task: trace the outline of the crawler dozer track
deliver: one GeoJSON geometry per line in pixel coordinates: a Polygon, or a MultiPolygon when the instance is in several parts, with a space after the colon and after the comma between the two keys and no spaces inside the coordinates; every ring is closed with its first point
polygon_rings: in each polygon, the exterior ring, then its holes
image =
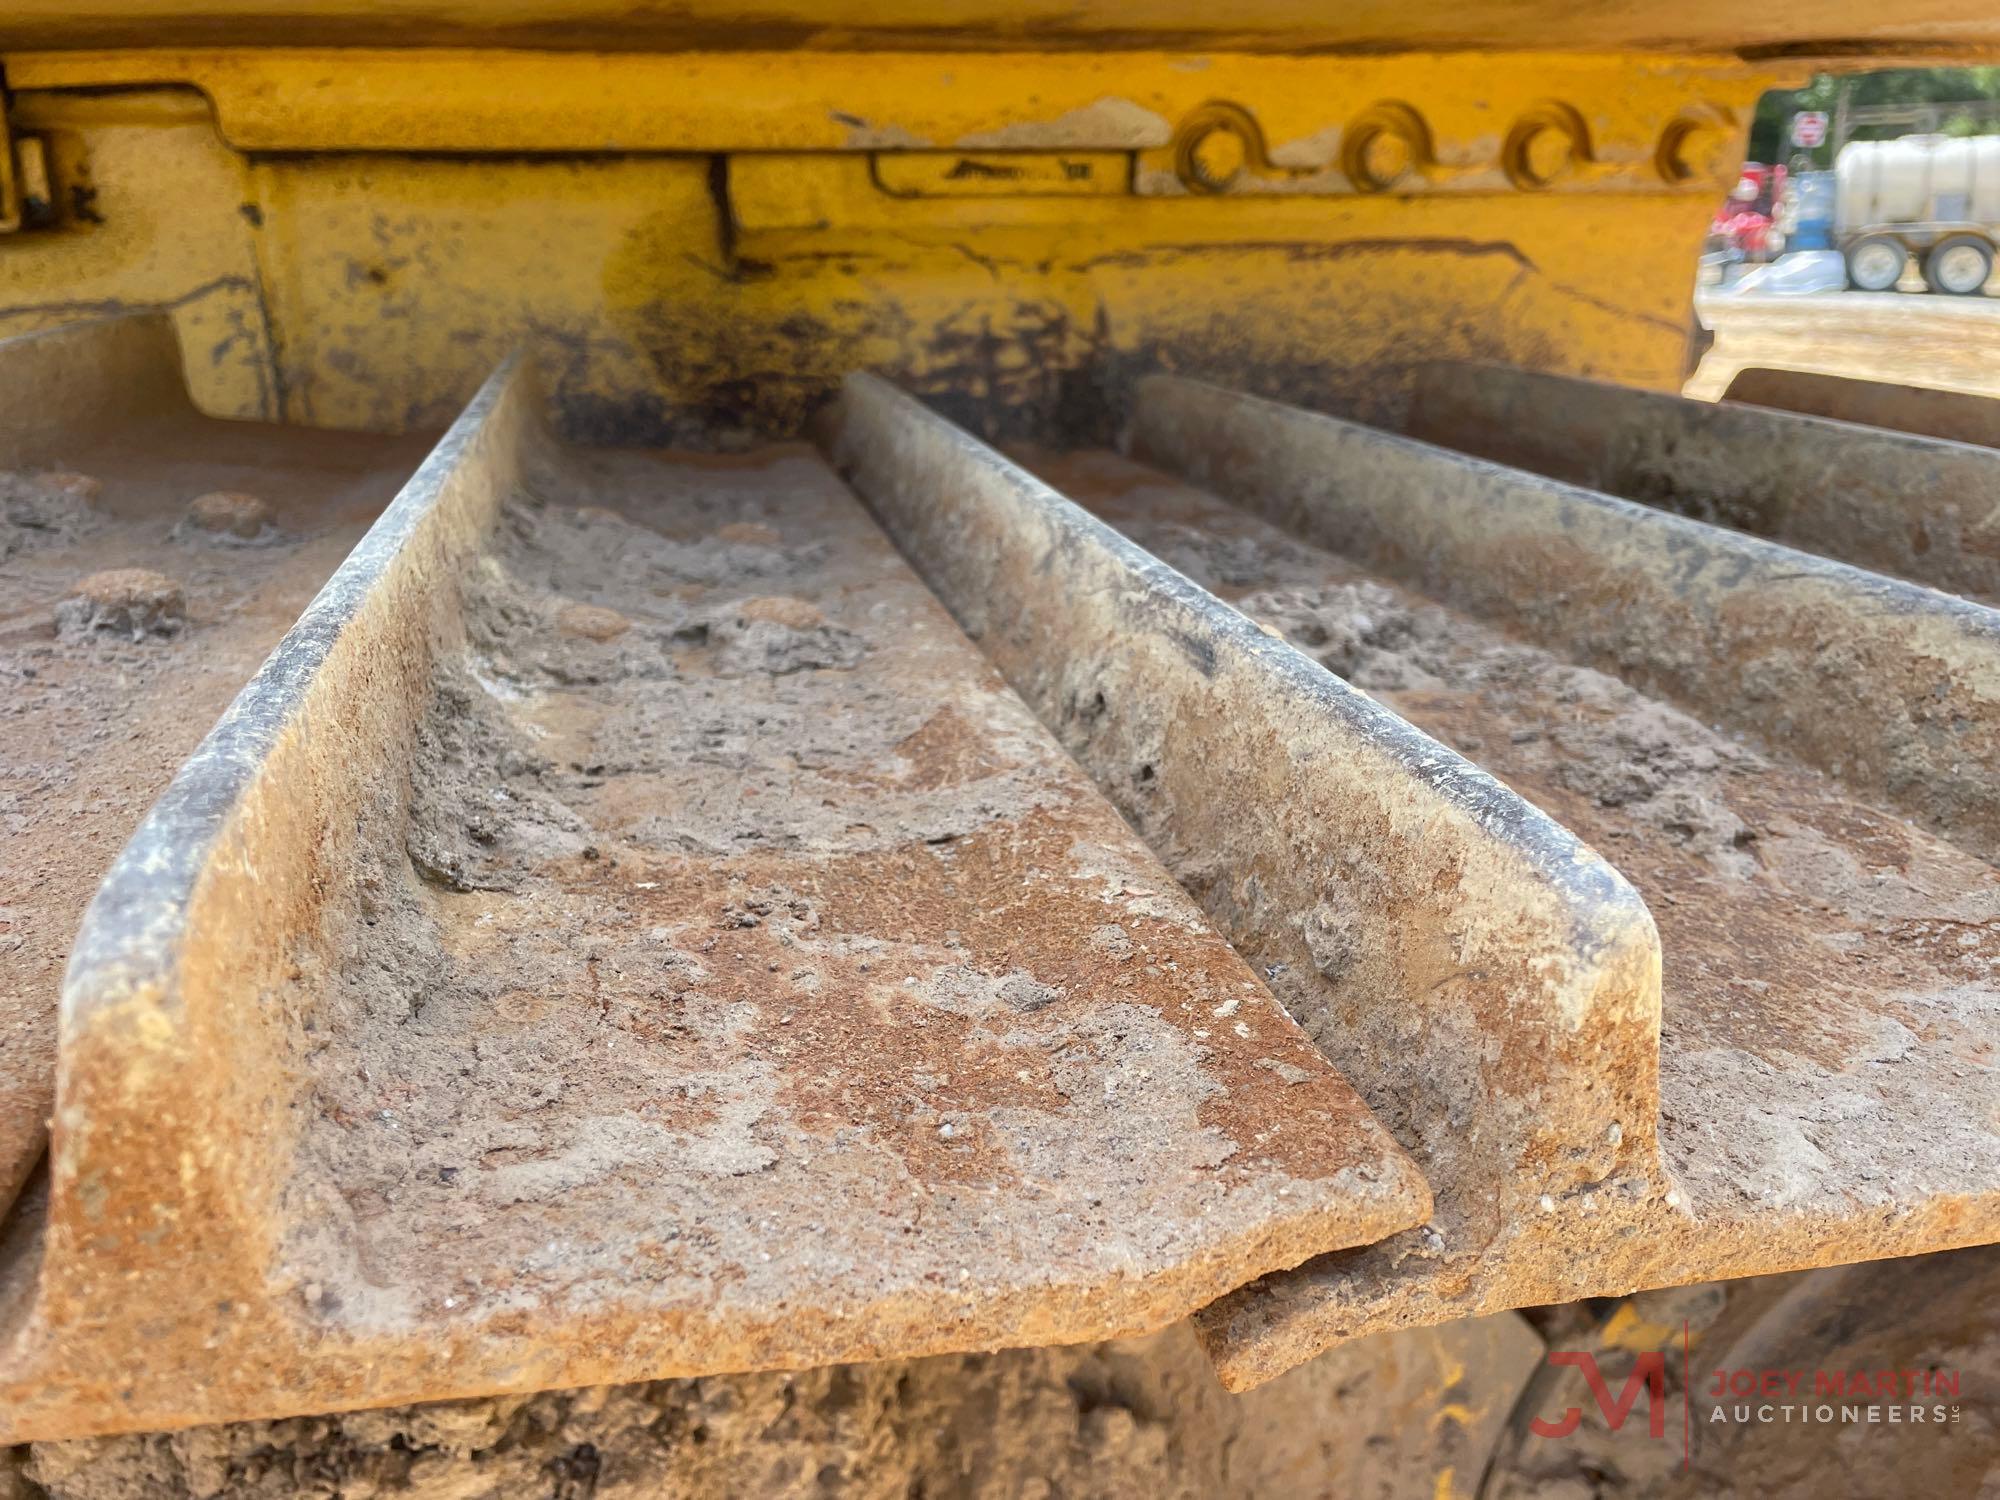
{"type": "MultiPolygon", "coordinates": [[[[1664,29],[1590,17],[1564,47],[1481,5],[1454,23],[1290,19],[975,15],[946,38],[860,7],[775,38],[730,14],[522,4],[500,22],[414,6],[392,38],[333,0],[294,18],[231,10],[232,26],[25,11],[0,22],[0,684],[0,1435],[58,1495],[82,1438],[300,1418],[490,1397],[375,1444],[530,1453],[556,1494],[586,1494],[617,1466],[585,1432],[708,1428],[804,1390],[842,1457],[808,1439],[709,1488],[880,1493],[1049,1480],[974,1414],[1059,1390],[1082,1411],[1175,1412],[1177,1456],[1227,1492],[1294,1493],[1314,1463],[1356,1485],[1391,1453],[1435,1494],[1501,1493],[1541,1472],[1513,1402],[1552,1399],[1539,1330],[1630,1355],[1677,1327],[1747,1341],[1891,1273],[1676,1289],[2000,1242],[2000,625],[1992,403],[1751,368],[1721,404],[1686,399],[1694,250],[1760,90],[1878,47],[1988,45],[1986,21],[1834,13],[1844,40],[1783,48],[1700,6],[1664,29]],[[1294,1439],[1391,1406],[1438,1408],[1434,1432],[1314,1460],[1294,1439]]],[[[1969,1307],[1986,1261],[1924,1273],[1969,1307]]],[[[255,1427],[258,1464],[320,1437],[255,1427]]],[[[1756,359],[1743,333],[1708,384],[1756,359]]]]}
{"type": "MultiPolygon", "coordinates": [[[[1126,420],[1130,452],[1001,454],[878,377],[856,375],[818,425],[823,444],[719,457],[574,452],[545,437],[532,367],[498,370],[175,776],[98,891],[72,947],[55,1057],[17,1085],[16,1118],[56,1079],[49,1170],[14,1212],[8,1436],[145,1427],[429,1397],[1113,1337],[1192,1315],[1225,1383],[1254,1385],[1352,1335],[1510,1307],[1995,1239],[1993,740],[2000,620],[1985,608],[1745,535],[1366,428],[1178,379],[1140,382],[1126,420]],[[121,1308],[152,1305],[141,1349],[121,1308]]],[[[0,356],[114,368],[91,344],[171,356],[160,326],[114,321],[14,342],[0,356]]],[[[173,647],[123,617],[65,624],[64,667],[173,647]]],[[[24,986],[17,1025],[57,1030],[24,986]]]]}
{"type": "Polygon", "coordinates": [[[495,375],[177,776],[98,892],[71,957],[42,1265],[8,1405],[12,1422],[147,1425],[404,1398],[1103,1337],[1167,1323],[1257,1274],[1411,1225],[1428,1211],[1421,1174],[955,628],[818,458],[790,450],[722,462],[566,455],[541,440],[532,373],[512,363],[495,375]],[[139,1375],[131,1334],[92,1309],[142,1286],[190,1319],[139,1375]],[[308,1353],[288,1329],[319,1324],[308,1353]]]}

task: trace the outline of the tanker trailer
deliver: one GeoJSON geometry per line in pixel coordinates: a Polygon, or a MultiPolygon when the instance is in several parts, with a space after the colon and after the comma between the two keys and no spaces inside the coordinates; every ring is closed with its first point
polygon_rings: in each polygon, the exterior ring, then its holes
{"type": "Polygon", "coordinates": [[[1924,282],[1932,292],[1963,296],[1979,295],[1991,274],[2000,227],[2000,137],[1953,138],[1940,135],[1915,135],[1887,141],[1851,142],[1842,149],[1836,163],[1835,242],[1845,256],[1849,280],[1854,289],[1877,292],[1895,289],[1912,259],[1919,259],[1924,282]]]}

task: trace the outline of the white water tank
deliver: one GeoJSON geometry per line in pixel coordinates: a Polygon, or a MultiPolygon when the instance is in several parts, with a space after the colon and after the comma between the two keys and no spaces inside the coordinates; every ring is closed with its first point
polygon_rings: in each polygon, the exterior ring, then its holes
{"type": "Polygon", "coordinates": [[[1920,134],[1890,141],[1852,142],[1842,148],[1837,159],[1836,230],[1849,231],[1872,225],[1901,225],[1925,223],[1963,223],[2000,225],[2000,136],[1959,138],[1920,134]]]}

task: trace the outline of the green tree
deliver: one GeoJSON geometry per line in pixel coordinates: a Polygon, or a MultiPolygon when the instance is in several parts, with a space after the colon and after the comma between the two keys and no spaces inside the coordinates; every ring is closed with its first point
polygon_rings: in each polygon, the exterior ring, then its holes
{"type": "MultiPolygon", "coordinates": [[[[1793,114],[1817,109],[1835,115],[1844,92],[1849,105],[1978,102],[2000,100],[2000,66],[1928,69],[1895,69],[1841,76],[1820,74],[1802,89],[1767,93],[1758,103],[1749,138],[1748,159],[1761,162],[1786,161],[1799,154],[1808,155],[1816,168],[1832,165],[1832,142],[1810,153],[1799,153],[1790,145],[1789,128],[1793,114]]],[[[2000,132],[2000,120],[1985,122],[1969,112],[1949,116],[1940,128],[1952,136],[2000,132]]],[[[1853,138],[1867,139],[1906,133],[1903,127],[1883,128],[1861,127],[1853,131],[1853,138]]]]}

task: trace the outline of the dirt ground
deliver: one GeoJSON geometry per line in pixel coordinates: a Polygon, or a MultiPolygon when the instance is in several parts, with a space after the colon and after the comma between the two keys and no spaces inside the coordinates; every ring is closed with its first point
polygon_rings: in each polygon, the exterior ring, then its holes
{"type": "Polygon", "coordinates": [[[387,439],[204,421],[190,416],[79,444],[62,469],[0,475],[0,1202],[8,1202],[39,1154],[53,1087],[56,1003],[71,938],[97,883],[150,804],[423,455],[423,439],[387,439]],[[231,529],[246,500],[266,504],[270,512],[247,538],[231,529]],[[189,512],[198,500],[235,495],[237,503],[210,502],[212,529],[189,512]]]}

